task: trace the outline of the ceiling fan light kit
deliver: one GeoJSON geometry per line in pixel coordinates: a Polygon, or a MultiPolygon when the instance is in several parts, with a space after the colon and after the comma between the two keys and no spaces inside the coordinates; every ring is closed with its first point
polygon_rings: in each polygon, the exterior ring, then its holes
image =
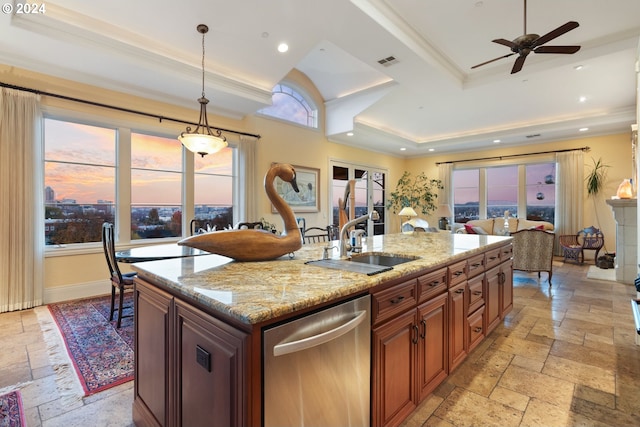
{"type": "Polygon", "coordinates": [[[495,39],[491,41],[511,48],[512,53],[507,54],[476,65],[470,68],[474,69],[479,67],[517,54],[518,55],[511,71],[511,75],[518,72],[522,69],[527,56],[532,52],[534,53],[551,54],[573,54],[580,50],[580,46],[573,45],[571,46],[564,45],[548,46],[542,46],[552,40],[578,27],[579,23],[575,21],[570,21],[551,31],[541,36],[535,33],[527,34],[526,21],[527,1],[524,0],[524,35],[518,37],[512,41],[504,39],[495,39]]]}

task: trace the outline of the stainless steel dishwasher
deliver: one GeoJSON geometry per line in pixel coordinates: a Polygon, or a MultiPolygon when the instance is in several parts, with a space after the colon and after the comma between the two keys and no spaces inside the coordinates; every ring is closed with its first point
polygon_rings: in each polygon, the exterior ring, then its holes
{"type": "Polygon", "coordinates": [[[367,295],[273,327],[264,331],[263,349],[264,367],[263,372],[264,386],[263,393],[264,427],[309,426],[370,426],[370,296],[367,295]]]}

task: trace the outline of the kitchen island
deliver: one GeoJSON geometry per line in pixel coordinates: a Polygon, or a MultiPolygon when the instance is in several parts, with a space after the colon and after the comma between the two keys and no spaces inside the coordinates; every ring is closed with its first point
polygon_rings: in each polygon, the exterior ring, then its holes
{"type": "Polygon", "coordinates": [[[262,331],[266,327],[360,295],[371,294],[372,332],[371,425],[398,425],[466,356],[500,321],[512,306],[511,238],[505,237],[442,233],[392,234],[363,239],[363,252],[401,255],[417,258],[385,272],[370,276],[353,272],[323,268],[304,263],[322,258],[324,244],[305,245],[291,258],[286,256],[274,261],[242,263],[217,255],[146,262],[132,265],[138,273],[135,292],[136,327],[134,420],[137,425],[187,425],[206,420],[208,425],[262,425],[262,331]],[[407,360],[407,377],[389,379],[385,360],[407,360]]]}

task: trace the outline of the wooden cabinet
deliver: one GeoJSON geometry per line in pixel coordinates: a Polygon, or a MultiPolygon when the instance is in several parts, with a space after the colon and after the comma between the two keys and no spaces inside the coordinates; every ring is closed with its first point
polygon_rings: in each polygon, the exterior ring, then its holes
{"type": "Polygon", "coordinates": [[[443,293],[418,307],[418,315],[420,338],[418,342],[418,377],[419,397],[420,401],[429,395],[448,375],[448,351],[447,328],[448,316],[447,293],[443,293]]]}
{"type": "Polygon", "coordinates": [[[373,406],[372,411],[373,421],[372,425],[379,426],[399,425],[416,407],[417,403],[416,394],[416,365],[418,332],[416,325],[416,313],[415,308],[398,316],[373,330],[372,342],[374,358],[373,365],[373,406]]]}
{"type": "Polygon", "coordinates": [[[512,263],[512,259],[508,259],[499,265],[487,271],[485,278],[486,309],[485,312],[485,333],[487,334],[494,330],[511,310],[513,306],[513,285],[512,281],[513,274],[512,263]]]}
{"type": "Polygon", "coordinates": [[[248,341],[248,335],[141,280],[136,278],[134,294],[136,307],[135,350],[135,379],[133,418],[136,426],[185,426],[200,425],[223,426],[242,426],[248,424],[245,416],[247,412],[245,367],[248,341]]]}
{"type": "Polygon", "coordinates": [[[142,282],[138,282],[134,290],[135,320],[135,334],[134,389],[135,401],[133,411],[133,418],[137,426],[145,425],[171,426],[169,406],[170,399],[169,390],[169,371],[172,354],[169,350],[171,345],[170,334],[173,315],[173,297],[142,282]]]}
{"type": "Polygon", "coordinates": [[[465,297],[466,281],[448,289],[449,317],[449,367],[450,371],[454,370],[464,359],[467,354],[466,323],[465,297]]]}
{"type": "Polygon", "coordinates": [[[244,376],[246,334],[177,299],[175,303],[177,358],[176,387],[178,395],[176,411],[177,425],[188,426],[242,426],[247,425],[243,403],[246,382],[244,376]]]}
{"type": "Polygon", "coordinates": [[[448,349],[447,334],[448,312],[446,285],[447,269],[443,268],[372,294],[374,327],[373,332],[373,377],[372,406],[373,426],[397,426],[416,408],[417,404],[440,384],[448,374],[448,349]],[[391,318],[389,313],[403,311],[391,318]],[[402,304],[405,310],[397,309],[402,304]]]}

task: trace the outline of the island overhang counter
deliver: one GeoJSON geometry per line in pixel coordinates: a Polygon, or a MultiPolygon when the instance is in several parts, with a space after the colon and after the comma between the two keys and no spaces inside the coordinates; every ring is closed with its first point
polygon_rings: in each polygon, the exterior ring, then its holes
{"type": "MultiPolygon", "coordinates": [[[[135,372],[136,378],[133,412],[136,425],[184,425],[216,415],[222,425],[262,425],[261,368],[262,330],[272,324],[296,317],[359,295],[372,294],[372,425],[398,425],[412,410],[464,357],[504,316],[512,307],[511,237],[441,233],[387,234],[363,239],[363,252],[416,257],[412,261],[394,266],[391,270],[370,276],[354,272],[324,268],[305,263],[322,258],[324,244],[305,245],[291,257],[285,256],[273,261],[255,262],[237,262],[225,257],[214,255],[145,262],[131,265],[138,274],[135,289],[135,372]],[[435,302],[442,301],[439,306],[442,328],[440,339],[446,341],[439,361],[441,365],[427,386],[419,387],[416,379],[409,379],[411,392],[400,408],[384,408],[379,399],[384,387],[394,387],[380,382],[379,352],[384,350],[384,343],[376,350],[377,331],[387,330],[395,318],[435,302]],[[198,384],[203,366],[212,379],[198,384]],[[402,293],[400,304],[393,303],[394,293],[402,293]]],[[[411,362],[421,353],[417,349],[409,349],[411,362]]],[[[416,317],[415,324],[427,324],[416,317]]]]}

